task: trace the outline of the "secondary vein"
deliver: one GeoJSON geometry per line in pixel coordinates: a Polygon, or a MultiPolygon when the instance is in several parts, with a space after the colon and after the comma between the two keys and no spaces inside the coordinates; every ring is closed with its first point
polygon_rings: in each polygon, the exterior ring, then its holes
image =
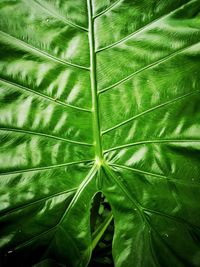
{"type": "Polygon", "coordinates": [[[89,146],[93,146],[93,144],[77,141],[68,139],[53,135],[45,133],[34,131],[17,128],[1,127],[0,126],[0,131],[7,131],[17,133],[28,134],[40,136],[47,138],[55,139],[61,141],[68,143],[70,143],[80,145],[89,146]]]}
{"type": "Polygon", "coordinates": [[[56,105],[60,105],[66,107],[67,107],[80,111],[87,112],[91,113],[91,110],[84,108],[72,105],[64,102],[58,99],[56,99],[52,97],[35,90],[32,89],[25,86],[23,86],[15,82],[0,78],[0,82],[4,83],[5,84],[10,85],[17,88],[17,89],[25,91],[26,93],[30,93],[34,95],[38,96],[44,99],[52,102],[56,105]]]}
{"type": "Polygon", "coordinates": [[[14,41],[13,44],[17,45],[22,46],[26,49],[36,54],[39,54],[48,59],[63,65],[73,67],[81,70],[85,70],[87,71],[89,70],[88,67],[80,65],[74,63],[68,62],[60,58],[53,56],[55,55],[50,54],[45,51],[35,47],[35,46],[32,45],[15,37],[12,35],[0,30],[0,34],[9,39],[10,39],[14,41]]]}
{"type": "Polygon", "coordinates": [[[77,164],[88,163],[92,162],[94,160],[90,159],[91,160],[87,159],[89,160],[84,160],[71,162],[58,164],[54,165],[40,167],[36,167],[27,169],[15,170],[7,172],[0,173],[0,176],[6,175],[19,174],[28,172],[39,171],[43,171],[59,168],[65,167],[77,164]]]}
{"type": "Polygon", "coordinates": [[[138,70],[135,71],[117,82],[109,86],[102,89],[98,92],[100,94],[105,92],[119,85],[124,83],[132,78],[136,75],[144,71],[154,67],[167,61],[183,52],[184,52],[189,49],[200,43],[198,42],[199,43],[194,43],[188,46],[182,48],[170,54],[169,54],[162,58],[157,60],[156,61],[149,64],[143,67],[138,70]]]}
{"type": "Polygon", "coordinates": [[[112,151],[116,150],[121,149],[132,147],[139,145],[154,144],[171,143],[191,143],[200,142],[200,140],[198,139],[158,139],[154,140],[146,140],[134,142],[133,143],[129,143],[114,147],[112,147],[106,150],[104,150],[104,154],[105,154],[112,151]]]}
{"type": "Polygon", "coordinates": [[[100,48],[97,51],[96,49],[96,53],[106,50],[121,44],[122,43],[127,40],[131,38],[137,34],[140,33],[145,30],[149,27],[161,20],[167,17],[172,14],[173,14],[179,10],[184,8],[185,6],[190,4],[196,1],[197,0],[192,0],[187,3],[178,7],[170,12],[171,13],[164,14],[163,16],[159,17],[145,25],[141,28],[140,28],[134,32],[115,42],[104,47],[100,48]]]}
{"type": "MultiPolygon", "coordinates": [[[[59,20],[63,21],[64,23],[69,25],[70,26],[86,32],[88,31],[88,29],[84,27],[69,20],[56,12],[46,5],[40,4],[42,3],[37,0],[32,0],[32,2],[36,3],[36,4],[47,12],[51,15],[59,20]]],[[[29,5],[31,1],[29,0],[29,5]]]]}
{"type": "Polygon", "coordinates": [[[117,3],[119,3],[123,0],[118,0],[116,1],[112,4],[102,11],[98,13],[98,14],[93,17],[95,19],[103,15],[109,11],[111,10],[119,4],[117,3]]]}
{"type": "Polygon", "coordinates": [[[122,126],[132,121],[137,118],[142,116],[148,113],[163,107],[167,105],[169,105],[178,101],[182,100],[184,98],[188,97],[192,95],[200,92],[200,90],[196,90],[192,92],[190,92],[188,93],[175,98],[166,102],[160,104],[156,106],[146,110],[120,123],[110,128],[103,131],[102,134],[103,135],[122,126]]]}

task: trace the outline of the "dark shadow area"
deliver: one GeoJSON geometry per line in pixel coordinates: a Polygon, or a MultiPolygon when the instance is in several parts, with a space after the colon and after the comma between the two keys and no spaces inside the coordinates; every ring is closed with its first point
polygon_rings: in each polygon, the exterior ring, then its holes
{"type": "MultiPolygon", "coordinates": [[[[114,267],[114,265],[112,255],[112,243],[114,231],[114,220],[112,219],[104,232],[98,242],[93,251],[90,263],[89,263],[88,267],[114,267]]],[[[95,231],[98,231],[99,227],[104,224],[104,223],[111,213],[111,209],[110,205],[105,197],[102,193],[97,193],[94,198],[93,201],[91,211],[91,219],[90,217],[92,235],[94,236],[95,231]]]]}

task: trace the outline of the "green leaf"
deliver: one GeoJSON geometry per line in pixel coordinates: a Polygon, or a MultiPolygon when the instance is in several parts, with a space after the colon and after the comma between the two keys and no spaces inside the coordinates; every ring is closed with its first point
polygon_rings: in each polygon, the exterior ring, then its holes
{"type": "Polygon", "coordinates": [[[99,191],[105,196],[111,206],[114,219],[113,259],[116,267],[200,267],[200,81],[200,0],[153,1],[149,0],[66,0],[0,0],[0,40],[1,44],[0,85],[0,182],[1,186],[0,255],[1,266],[41,266],[45,265],[79,267],[86,267],[91,259],[92,239],[90,225],[90,211],[93,198],[99,191]]]}

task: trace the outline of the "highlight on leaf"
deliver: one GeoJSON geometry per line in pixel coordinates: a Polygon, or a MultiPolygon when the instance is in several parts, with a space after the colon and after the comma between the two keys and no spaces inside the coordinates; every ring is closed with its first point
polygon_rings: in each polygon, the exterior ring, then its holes
{"type": "Polygon", "coordinates": [[[200,267],[200,215],[199,211],[200,195],[200,78],[200,0],[153,1],[105,0],[21,0],[13,1],[1,0],[0,9],[0,200],[0,267],[48,267],[52,266],[87,267],[99,266],[132,267],[200,267]]]}

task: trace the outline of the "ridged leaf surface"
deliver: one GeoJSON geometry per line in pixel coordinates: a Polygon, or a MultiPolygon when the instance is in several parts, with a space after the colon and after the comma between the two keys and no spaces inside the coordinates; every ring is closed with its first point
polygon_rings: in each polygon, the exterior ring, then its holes
{"type": "Polygon", "coordinates": [[[1,249],[0,258],[1,266],[32,266],[44,260],[48,266],[86,267],[91,257],[92,243],[90,224],[90,210],[93,197],[100,190],[110,203],[114,218],[113,258],[116,267],[200,267],[200,93],[200,0],[178,0],[174,1],[158,0],[56,0],[0,0],[0,55],[1,59],[0,70],[0,182],[1,186],[0,201],[1,214],[0,223],[1,234],[0,245],[1,249]]]}

